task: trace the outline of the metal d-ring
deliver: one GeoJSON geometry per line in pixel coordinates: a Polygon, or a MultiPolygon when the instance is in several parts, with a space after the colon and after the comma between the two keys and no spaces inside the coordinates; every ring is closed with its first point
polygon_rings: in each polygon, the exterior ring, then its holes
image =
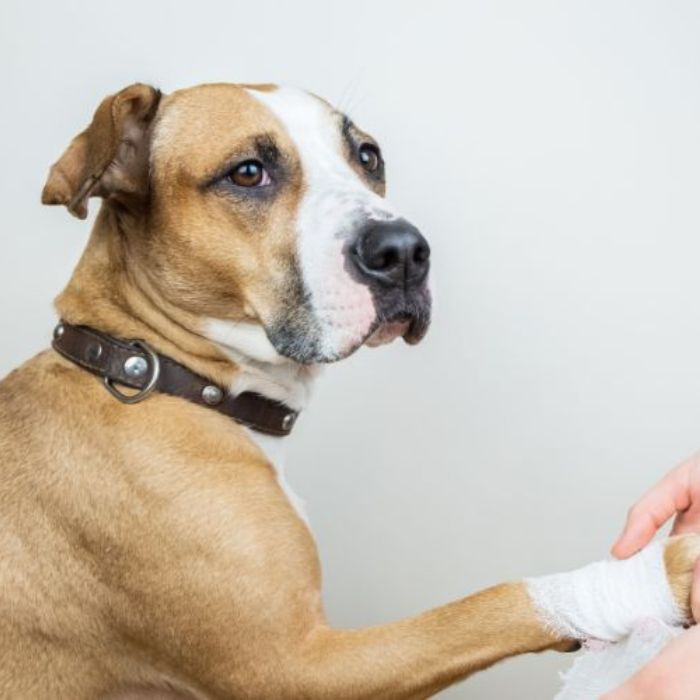
{"type": "Polygon", "coordinates": [[[104,384],[107,390],[116,398],[121,402],[127,404],[134,404],[143,400],[154,390],[160,375],[160,360],[157,354],[146,342],[139,340],[131,340],[128,345],[141,351],[147,356],[151,371],[150,377],[146,385],[136,393],[132,395],[127,395],[120,391],[114,386],[113,379],[108,376],[104,377],[104,384]]]}

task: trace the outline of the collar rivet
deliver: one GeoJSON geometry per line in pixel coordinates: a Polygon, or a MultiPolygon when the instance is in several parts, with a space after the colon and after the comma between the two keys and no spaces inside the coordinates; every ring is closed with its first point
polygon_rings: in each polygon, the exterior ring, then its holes
{"type": "Polygon", "coordinates": [[[281,425],[283,430],[287,431],[291,429],[296,419],[296,414],[291,412],[283,417],[281,425]]]}
{"type": "Polygon", "coordinates": [[[101,357],[103,350],[102,345],[96,342],[92,344],[88,345],[86,352],[88,359],[92,361],[97,361],[101,357]]]}
{"type": "Polygon", "coordinates": [[[144,377],[148,371],[148,363],[146,359],[140,356],[131,356],[124,362],[124,370],[127,376],[133,379],[136,379],[144,377]]]}
{"type": "Polygon", "coordinates": [[[223,398],[223,394],[222,390],[218,387],[214,385],[208,385],[203,388],[201,393],[202,399],[205,403],[211,406],[219,404],[223,398]]]}

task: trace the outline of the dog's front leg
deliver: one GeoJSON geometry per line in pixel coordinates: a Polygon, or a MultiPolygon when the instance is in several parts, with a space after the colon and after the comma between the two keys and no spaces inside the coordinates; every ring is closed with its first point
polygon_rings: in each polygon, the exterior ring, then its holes
{"type": "Polygon", "coordinates": [[[383,698],[392,699],[425,698],[479,670],[510,656],[553,648],[568,650],[577,646],[573,640],[564,640],[548,630],[535,609],[524,583],[511,583],[500,585],[409,619],[368,629],[342,631],[325,628],[315,630],[306,643],[295,680],[296,690],[289,693],[288,697],[329,698],[383,698]]]}
{"type": "Polygon", "coordinates": [[[599,605],[577,610],[566,595],[552,597],[544,611],[537,595],[557,583],[566,594],[580,584],[597,586],[589,567],[566,574],[520,583],[502,584],[413,618],[378,627],[356,630],[336,630],[319,626],[311,632],[292,657],[282,664],[279,687],[266,689],[255,697],[296,698],[401,699],[424,698],[475,672],[509,656],[548,649],[570,650],[576,648],[575,637],[597,637],[597,629],[586,629],[587,624],[601,624],[600,632],[619,638],[630,632],[634,623],[643,617],[669,614],[677,623],[689,616],[689,588],[695,561],[700,553],[700,537],[690,536],[671,540],[627,562],[607,562],[592,566],[610,567],[605,576],[604,589],[588,591],[599,605]],[[555,632],[552,614],[577,633],[555,632]],[[625,629],[616,630],[605,617],[608,611],[625,629]],[[636,575],[639,591],[628,590],[636,575]]]}
{"type": "MultiPolygon", "coordinates": [[[[205,691],[203,695],[183,695],[162,690],[152,691],[125,689],[102,700],[179,700],[188,697],[247,698],[251,700],[405,700],[428,697],[457,681],[508,656],[551,648],[570,649],[576,645],[573,641],[561,639],[547,630],[537,613],[524,583],[512,583],[500,585],[409,619],[386,625],[356,630],[337,630],[322,626],[315,627],[305,638],[278,639],[274,648],[259,648],[253,665],[241,664],[241,654],[227,667],[233,670],[234,677],[222,679],[219,664],[206,664],[208,674],[196,684],[205,691]]],[[[214,662],[215,651],[206,661],[214,662]]],[[[249,642],[255,646],[254,635],[249,642]]]]}

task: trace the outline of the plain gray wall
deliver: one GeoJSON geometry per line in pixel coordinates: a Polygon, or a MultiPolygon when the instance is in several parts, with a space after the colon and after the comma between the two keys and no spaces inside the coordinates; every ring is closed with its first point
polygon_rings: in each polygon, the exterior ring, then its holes
{"type": "MultiPolygon", "coordinates": [[[[149,2],[2,2],[0,20],[2,254],[0,258],[0,373],[47,345],[54,317],[50,302],[65,282],[87,238],[89,225],[38,203],[47,167],[83,126],[102,97],[135,80],[152,82],[165,90],[208,81],[272,81],[302,85],[334,101],[380,139],[387,154],[390,198],[428,235],[434,250],[435,317],[432,331],[422,346],[366,350],[327,371],[294,439],[290,481],[307,502],[325,568],[325,595],[331,619],[337,624],[362,625],[407,616],[498,581],[576,566],[605,555],[631,500],[676,461],[700,446],[700,235],[700,74],[700,6],[694,2],[582,0],[577,2],[453,1],[149,2]]],[[[539,700],[553,696],[557,671],[571,660],[552,654],[510,661],[445,693],[444,697],[539,700]]]]}

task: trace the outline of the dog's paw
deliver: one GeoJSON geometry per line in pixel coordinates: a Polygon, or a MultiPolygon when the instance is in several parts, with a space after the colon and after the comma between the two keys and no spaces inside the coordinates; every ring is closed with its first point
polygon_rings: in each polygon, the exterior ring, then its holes
{"type": "Polygon", "coordinates": [[[700,557],[700,535],[683,535],[670,538],[665,546],[664,558],[668,580],[675,599],[681,614],[687,622],[692,622],[691,595],[693,577],[696,563],[700,557]]]}
{"type": "MultiPolygon", "coordinates": [[[[616,642],[628,637],[642,620],[656,620],[672,626],[692,621],[691,592],[696,561],[700,555],[700,534],[673,538],[663,541],[656,541],[627,560],[603,560],[571,572],[527,580],[529,594],[543,622],[561,638],[578,639],[593,639],[616,642]]],[[[696,613],[700,618],[700,611],[696,602],[696,613]]]]}

